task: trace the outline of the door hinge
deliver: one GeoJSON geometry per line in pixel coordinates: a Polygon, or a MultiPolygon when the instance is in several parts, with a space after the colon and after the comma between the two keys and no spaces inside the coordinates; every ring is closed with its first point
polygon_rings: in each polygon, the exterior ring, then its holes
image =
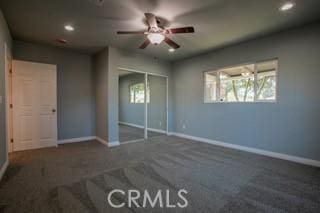
{"type": "Polygon", "coordinates": [[[14,139],[12,137],[10,141],[12,144],[14,141],[14,139]]]}
{"type": "Polygon", "coordinates": [[[13,108],[13,104],[10,104],[10,108],[12,109],[13,108]]]}

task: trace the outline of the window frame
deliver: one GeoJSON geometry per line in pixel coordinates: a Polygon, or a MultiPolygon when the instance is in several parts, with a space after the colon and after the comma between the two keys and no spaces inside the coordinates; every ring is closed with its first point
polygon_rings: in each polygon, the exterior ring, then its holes
{"type": "Polygon", "coordinates": [[[279,59],[277,58],[270,58],[272,59],[260,60],[252,62],[248,62],[240,64],[221,67],[213,70],[207,70],[202,72],[203,84],[202,83],[203,89],[203,102],[204,104],[225,103],[247,103],[245,104],[252,103],[276,103],[278,102],[279,94],[279,64],[279,59]],[[223,101],[219,100],[220,96],[220,70],[231,68],[239,66],[245,66],[248,65],[253,65],[254,67],[254,80],[255,78],[254,85],[254,100],[252,101],[223,101]],[[257,97],[257,75],[258,77],[256,66],[257,68],[257,64],[263,63],[269,61],[274,61],[275,63],[275,77],[276,81],[275,90],[275,99],[273,100],[258,100],[257,97]],[[216,83],[217,85],[216,91],[217,95],[216,100],[212,101],[206,101],[206,73],[209,73],[208,72],[212,73],[216,73],[217,79],[216,83]]]}

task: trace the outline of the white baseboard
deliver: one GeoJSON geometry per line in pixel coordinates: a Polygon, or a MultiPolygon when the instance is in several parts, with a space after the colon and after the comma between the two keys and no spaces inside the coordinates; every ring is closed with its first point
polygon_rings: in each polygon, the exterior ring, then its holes
{"type": "Polygon", "coordinates": [[[5,173],[6,170],[9,164],[9,160],[7,157],[7,159],[3,165],[2,166],[0,170],[0,182],[2,178],[5,173]]]}
{"type": "MultiPolygon", "coordinates": [[[[131,123],[123,122],[124,121],[120,121],[117,123],[121,124],[134,127],[142,129],[144,129],[144,126],[131,123]]],[[[152,128],[148,128],[149,132],[150,131],[166,134],[167,132],[164,130],[152,128]]]]}
{"type": "Polygon", "coordinates": [[[101,138],[96,136],[96,140],[105,145],[108,145],[108,142],[105,140],[101,138]]]}
{"type": "Polygon", "coordinates": [[[99,137],[95,137],[96,140],[105,145],[109,147],[113,147],[118,146],[120,145],[119,141],[108,142],[105,140],[99,137]]]}
{"type": "Polygon", "coordinates": [[[239,150],[271,157],[290,161],[303,164],[308,165],[319,167],[320,167],[320,161],[294,156],[275,152],[269,151],[253,148],[223,142],[205,138],[198,137],[180,133],[173,133],[173,135],[179,137],[210,144],[239,150]]]}
{"type": "Polygon", "coordinates": [[[124,121],[120,121],[117,123],[129,126],[136,127],[142,129],[144,129],[144,126],[131,123],[123,122],[124,121]]]}
{"type": "Polygon", "coordinates": [[[74,143],[79,142],[87,141],[96,139],[96,137],[94,136],[87,136],[89,137],[84,137],[74,138],[68,139],[58,140],[58,144],[74,143]]]}
{"type": "Polygon", "coordinates": [[[58,144],[61,144],[74,143],[86,141],[96,140],[109,147],[112,147],[120,145],[119,141],[109,142],[108,142],[105,140],[99,137],[95,136],[89,136],[87,137],[74,138],[68,139],[60,140],[59,139],[58,144]]]}
{"type": "Polygon", "coordinates": [[[160,133],[165,134],[168,133],[164,130],[156,129],[152,128],[148,128],[149,131],[157,132],[160,133]]]}
{"type": "Polygon", "coordinates": [[[114,142],[110,142],[106,145],[108,145],[108,147],[113,147],[121,145],[120,144],[120,142],[118,141],[112,141],[114,142]]]}
{"type": "Polygon", "coordinates": [[[139,142],[143,142],[146,140],[144,139],[136,139],[138,140],[133,140],[122,142],[121,141],[122,146],[124,144],[135,143],[139,142]]]}

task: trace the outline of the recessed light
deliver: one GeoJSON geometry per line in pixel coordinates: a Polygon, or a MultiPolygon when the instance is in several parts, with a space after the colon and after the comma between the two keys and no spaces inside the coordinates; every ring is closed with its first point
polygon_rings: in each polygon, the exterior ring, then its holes
{"type": "Polygon", "coordinates": [[[174,48],[171,48],[167,51],[172,52],[176,51],[175,50],[174,48]]]}
{"type": "Polygon", "coordinates": [[[64,26],[65,30],[70,31],[74,31],[74,27],[70,25],[66,25],[64,26]]]}
{"type": "Polygon", "coordinates": [[[292,9],[295,5],[295,3],[293,2],[287,2],[283,4],[279,9],[281,11],[286,11],[292,9]]]}

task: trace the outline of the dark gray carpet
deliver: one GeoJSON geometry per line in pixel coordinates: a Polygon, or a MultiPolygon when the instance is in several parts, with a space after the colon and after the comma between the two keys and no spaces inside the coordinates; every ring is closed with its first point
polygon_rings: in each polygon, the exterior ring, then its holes
{"type": "MultiPolygon", "coordinates": [[[[144,143],[135,143],[123,145],[110,149],[95,141],[62,145],[57,148],[49,148],[15,153],[10,155],[11,163],[3,180],[0,185],[0,211],[5,212],[145,212],[267,212],[320,212],[320,169],[234,150],[196,142],[174,137],[160,136],[149,140],[144,143]],[[147,189],[153,192],[157,189],[169,189],[174,192],[180,189],[186,189],[188,193],[187,198],[190,205],[185,209],[155,209],[131,208],[113,209],[106,202],[107,193],[114,188],[127,189],[147,189]]],[[[119,202],[126,199],[122,196],[117,196],[115,202],[119,202]]],[[[176,200],[175,195],[171,199],[176,200]]]]}
{"type": "MultiPolygon", "coordinates": [[[[120,124],[119,125],[119,142],[126,142],[130,141],[143,140],[144,138],[144,129],[134,127],[126,125],[120,124]]],[[[148,138],[157,137],[163,135],[165,135],[164,134],[148,130],[148,138]]]]}

